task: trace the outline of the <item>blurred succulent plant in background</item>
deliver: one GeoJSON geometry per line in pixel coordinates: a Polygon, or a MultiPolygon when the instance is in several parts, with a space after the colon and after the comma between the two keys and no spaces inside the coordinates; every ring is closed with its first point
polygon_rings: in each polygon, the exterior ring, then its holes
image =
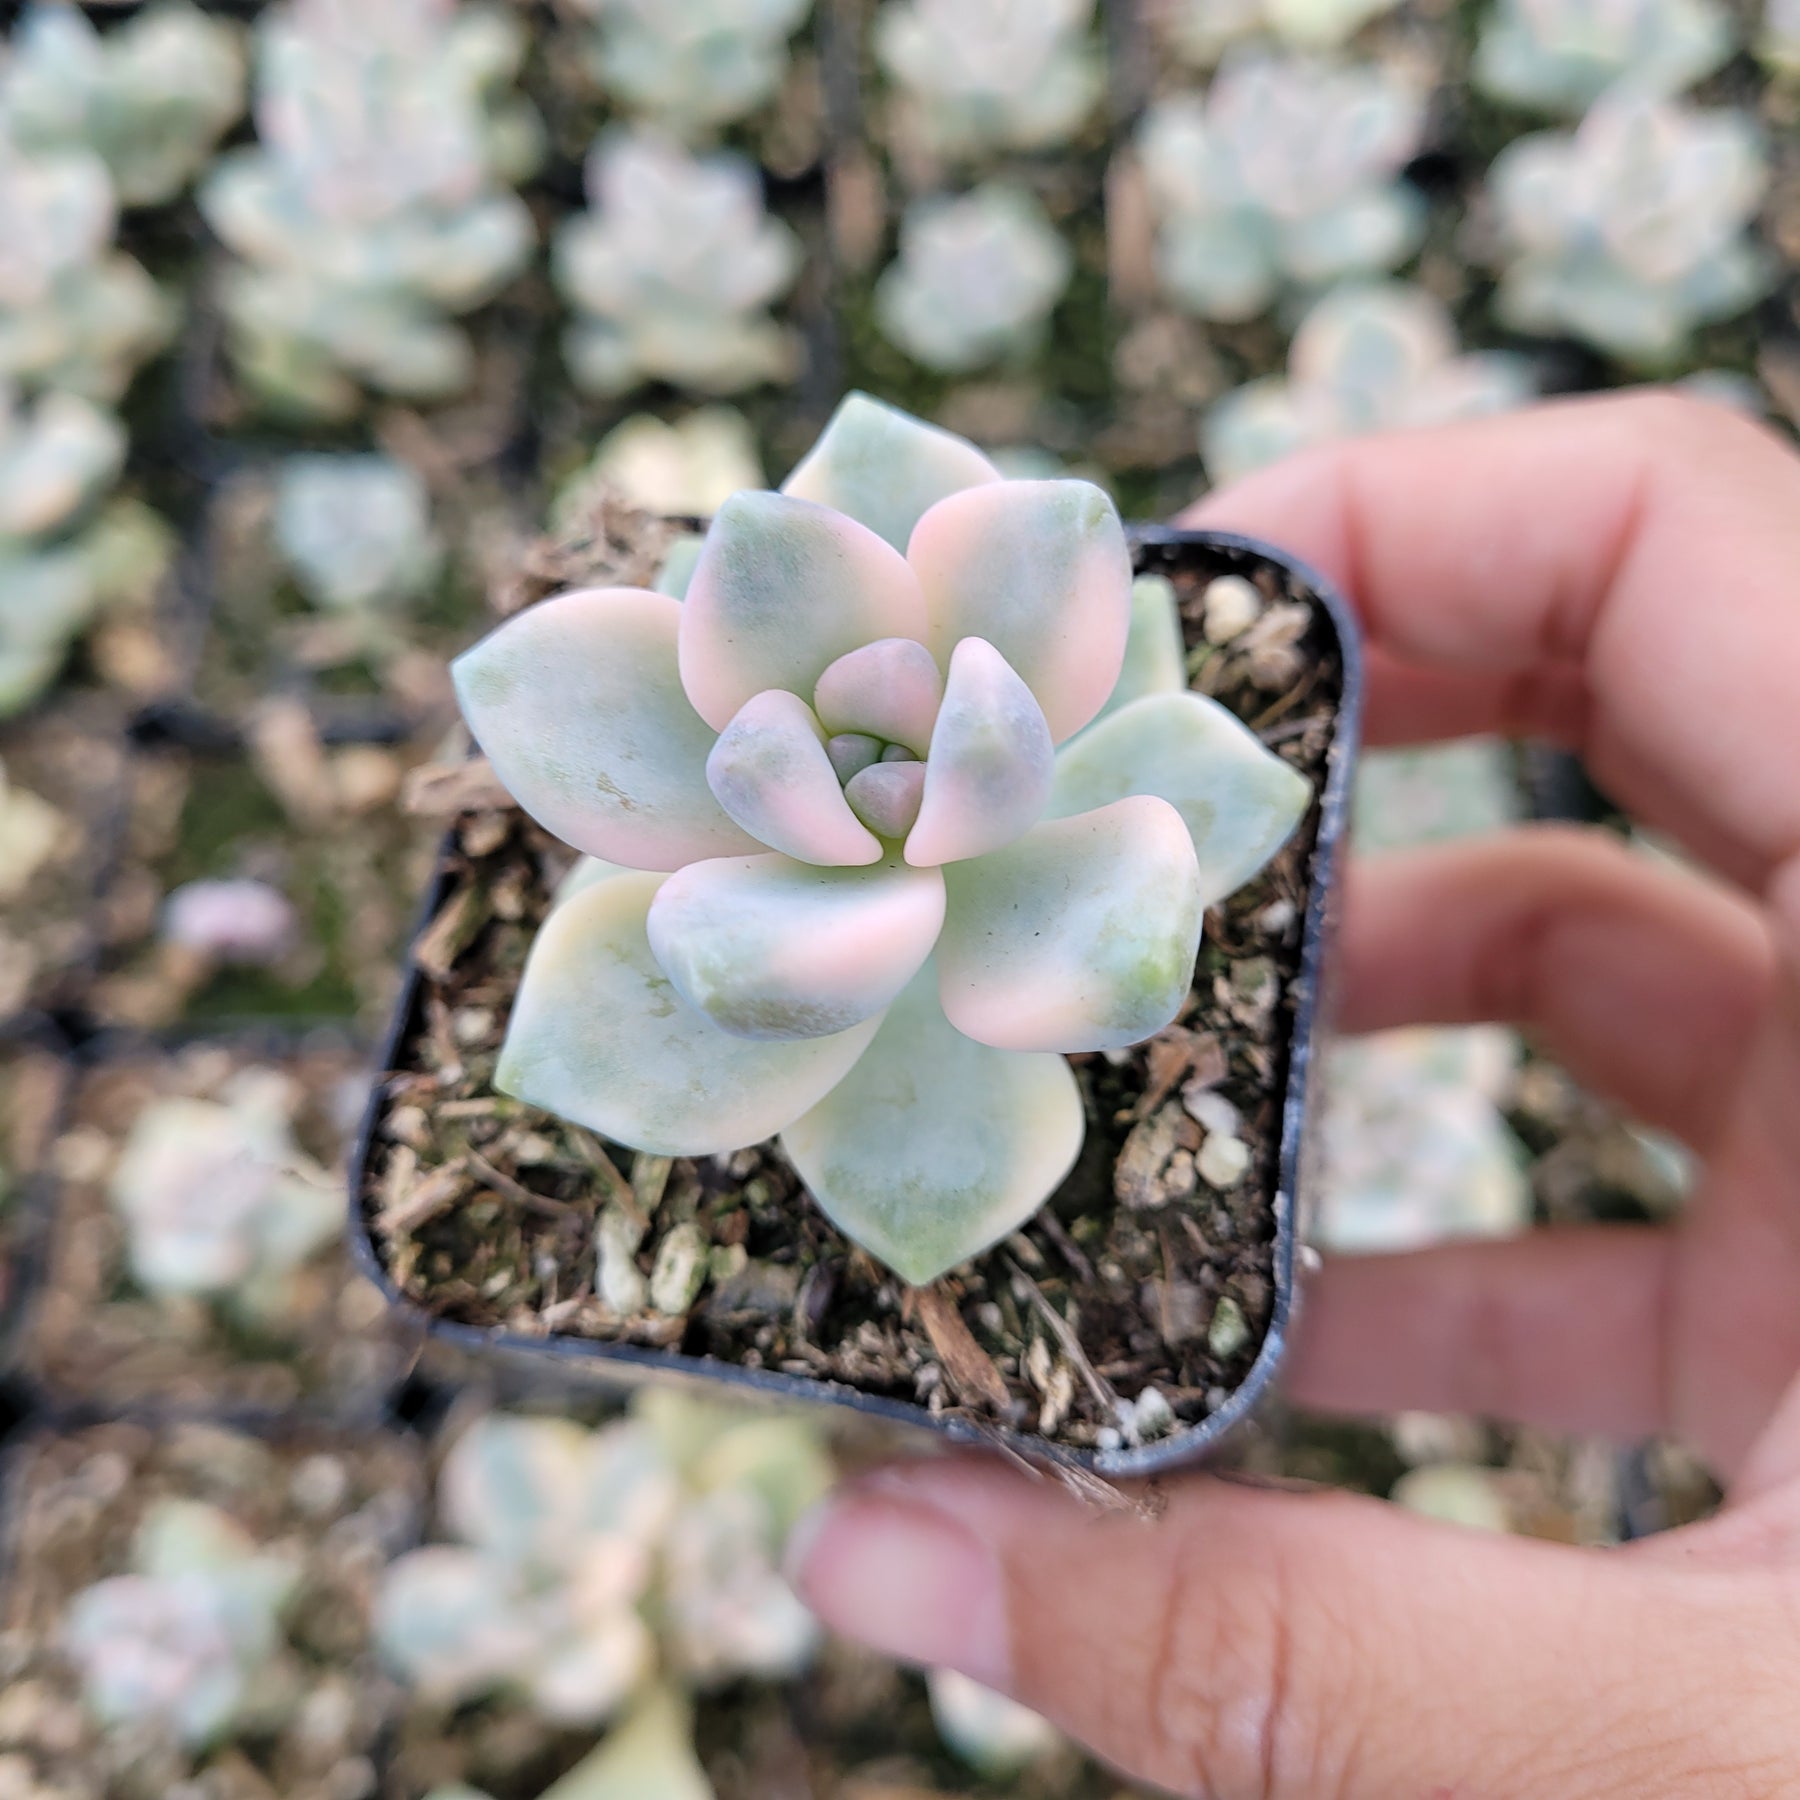
{"type": "Polygon", "coordinates": [[[1363,852],[1397,849],[1498,830],[1518,821],[1522,812],[1521,789],[1513,747],[1494,736],[1409,748],[1382,748],[1365,753],[1359,765],[1354,798],[1354,841],[1363,852]]]}
{"type": "Polygon", "coordinates": [[[1757,53],[1764,63],[1779,74],[1792,75],[1800,72],[1800,0],[1765,0],[1762,28],[1756,42],[1757,53]]]}
{"type": "MultiPolygon", "coordinates": [[[[116,557],[134,528],[132,510],[96,515],[122,464],[126,437],[117,419],[73,394],[49,393],[29,404],[0,377],[0,611],[0,718],[28,705],[54,681],[71,644],[104,605],[121,592],[116,557]]],[[[143,555],[155,558],[159,547],[146,542],[143,555]]]]}
{"type": "Polygon", "coordinates": [[[1403,1251],[1452,1237],[1499,1235],[1523,1231],[1532,1221],[1532,1196],[1521,1152],[1501,1110],[1512,1092],[1520,1049],[1515,1034],[1497,1027],[1446,1029],[1419,1026],[1333,1045],[1327,1067],[1316,1239],[1330,1249],[1345,1252],[1403,1251]]]}
{"type": "Polygon", "coordinates": [[[422,477],[409,465],[383,454],[310,454],[286,459],[276,476],[274,527],[276,546],[305,595],[319,607],[347,611],[392,608],[428,592],[443,566],[443,546],[433,527],[428,493],[422,477]]]}
{"type": "Polygon", "coordinates": [[[730,495],[742,489],[767,485],[754,432],[743,414],[731,406],[700,406],[673,423],[649,414],[635,414],[613,429],[601,442],[590,465],[570,484],[570,504],[599,481],[610,485],[634,505],[664,517],[709,517],[730,495]]]}
{"type": "Polygon", "coordinates": [[[1053,1725],[1032,1711],[952,1670],[933,1670],[927,1677],[930,1704],[935,1724],[945,1743],[963,1762],[990,1781],[1007,1781],[1017,1776],[1024,1768],[1057,1752],[1067,1742],[1053,1725]]]}
{"type": "Polygon", "coordinates": [[[965,373],[1032,350],[1041,342],[1051,313],[1070,282],[1073,255],[1049,221],[1040,203],[1024,188],[994,182],[957,198],[933,198],[915,202],[901,221],[899,258],[882,276],[875,294],[876,313],[884,333],[919,363],[945,373],[965,373]]]}
{"type": "Polygon", "coordinates": [[[205,165],[217,143],[244,110],[245,60],[239,26],[208,17],[185,0],[158,0],[102,35],[78,7],[55,0],[33,0],[0,52],[0,120],[17,145],[38,152],[86,149],[102,159],[125,206],[157,205],[172,200],[205,165]]]}
{"type": "Polygon", "coordinates": [[[495,102],[524,41],[504,19],[437,0],[291,0],[264,13],[257,26],[257,146],[230,151],[216,163],[199,194],[206,221],[239,259],[222,290],[236,367],[259,397],[302,414],[336,419],[355,412],[364,388],[423,402],[455,396],[474,378],[474,354],[468,335],[452,321],[490,300],[531,256],[535,233],[527,208],[505,185],[528,150],[529,124],[495,102]]]}
{"type": "Polygon", "coordinates": [[[776,1563],[787,1531],[828,1485],[830,1471],[812,1427],[792,1420],[740,1416],[660,1391],[639,1397],[632,1417],[591,1432],[565,1420],[493,1414],[470,1426],[446,1455],[437,1489],[441,1521],[458,1542],[428,1546],[399,1559],[387,1573],[377,1601],[377,1639],[390,1666],[427,1701],[448,1707],[497,1692],[516,1693],[553,1721],[592,1726],[609,1720],[654,1678],[698,1688],[746,1674],[780,1678],[805,1666],[816,1644],[816,1626],[781,1579],[776,1563]]]}
{"type": "Polygon", "coordinates": [[[1489,190],[1507,257],[1496,302],[1501,320],[1517,330],[1575,337],[1635,367],[1657,370],[1679,355],[1698,325],[1741,313],[1766,291],[1774,273],[1768,253],[1746,234],[1769,185],[1761,134],[1751,117],[1728,109],[1702,111],[1621,88],[1598,100],[1573,134],[1538,132],[1507,145],[1489,171],[1489,190]]]}
{"type": "Polygon", "coordinates": [[[23,893],[63,840],[73,823],[45,799],[13,783],[0,763],[0,903],[12,901],[23,893]]]}
{"type": "Polygon", "coordinates": [[[766,213],[757,168],[733,154],[695,157],[655,131],[623,130],[604,133],[590,152],[585,176],[591,209],[564,222],[554,243],[553,270],[560,290],[579,316],[565,338],[566,359],[578,384],[595,393],[612,395],[654,378],[706,393],[726,394],[793,375],[800,351],[794,335],[768,317],[768,310],[791,287],[800,265],[799,243],[786,226],[766,213]]]}
{"type": "Polygon", "coordinates": [[[592,39],[586,51],[596,79],[616,103],[688,141],[703,137],[759,109],[777,95],[790,62],[789,41],[812,10],[813,0],[682,0],[571,0],[573,8],[592,22],[592,39]]]}
{"type": "Polygon", "coordinates": [[[1736,33],[1728,12],[1715,0],[1500,0],[1484,24],[1473,64],[1473,82],[1494,98],[1543,111],[1579,116],[1611,86],[1624,81],[1640,91],[1666,95],[1679,93],[1718,69],[1734,52],[1736,33]]]}
{"type": "Polygon", "coordinates": [[[249,1317],[278,1317],[286,1294],[286,1278],[341,1229],[341,1199],[330,1176],[302,1153],[291,1132],[294,1084],[278,1070],[252,1066],[235,1074],[215,1101],[178,1096],[151,1100],[133,1121],[110,1177],[109,1201],[126,1228],[131,1273],[142,1288],[161,1297],[197,1296],[219,1300],[249,1317]]]}
{"type": "Polygon", "coordinates": [[[1102,95],[1105,74],[1092,35],[1094,0],[896,0],[877,12],[873,41],[880,65],[909,101],[909,123],[929,151],[954,158],[977,157],[998,151],[1030,151],[1064,143],[1081,129],[1102,95]]]}
{"type": "Polygon", "coordinates": [[[29,151],[13,142],[0,115],[0,381],[65,390],[109,405],[121,397],[140,365],[166,343],[173,325],[167,304],[140,263],[113,248],[118,210],[105,164],[86,150],[29,151]]]}
{"type": "Polygon", "coordinates": [[[1179,57],[1200,67],[1211,67],[1232,45],[1252,37],[1270,37],[1286,47],[1314,51],[1337,49],[1371,20],[1393,9],[1400,0],[1153,0],[1152,16],[1163,38],[1179,57]]]}
{"type": "Polygon", "coordinates": [[[775,1134],[819,1205],[846,1234],[914,1284],[927,1282],[1006,1235],[1039,1209],[1073,1165],[1085,1131],[1081,1090],[1064,1053],[1122,1048],[1166,1028],[1190,993],[1204,910],[1256,876],[1308,810],[1311,786],[1220,704],[1183,689],[1179,667],[1127,653],[1135,623],[1131,561],[1112,501],[1086,481],[1007,482],[972,445],[857,394],[778,493],[738,493],[714,517],[684,602],[629,588],[562,594],[517,615],[455,664],[462,711],[504,785],[540,824],[616,870],[555,907],[532,947],[495,1081],[502,1090],[654,1155],[705,1155],[757,1143],[775,1134]],[[1124,678],[1158,684],[1098,718],[1124,678]]]}
{"type": "Polygon", "coordinates": [[[282,1684],[275,1679],[284,1643],[281,1619],[298,1574],[287,1558],[260,1549],[229,1514],[201,1502],[164,1499],[149,1506],[132,1542],[132,1573],[107,1578],[75,1595],[66,1618],[63,1645],[80,1672],[84,1702],[98,1723],[110,1729],[149,1728],[165,1730],[190,1749],[206,1749],[266,1719],[282,1684]]]}
{"type": "Polygon", "coordinates": [[[248,878],[231,879],[204,879],[186,883],[169,894],[162,911],[161,934],[164,941],[192,954],[205,965],[271,966],[295,946],[300,921],[291,900],[268,883],[248,878]]]}
{"type": "Polygon", "coordinates": [[[1228,58],[1206,94],[1173,95],[1148,109],[1137,141],[1156,224],[1158,275],[1172,302],[1206,319],[1245,320],[1267,310],[1286,288],[1315,288],[1344,276],[1388,271],[1410,255],[1423,233],[1423,197],[1395,177],[1421,146],[1424,98],[1405,77],[1388,68],[1345,65],[1255,51],[1228,58]]]}
{"type": "Polygon", "coordinates": [[[1228,394],[1208,411],[1201,429],[1201,445],[1212,479],[1220,484],[1309,446],[1372,431],[1428,425],[1496,412],[1527,402],[1534,388],[1526,360],[1504,352],[1459,355],[1454,326],[1445,307],[1424,290],[1397,283],[1348,284],[1329,293],[1311,308],[1291,342],[1288,377],[1264,377],[1228,394]]]}

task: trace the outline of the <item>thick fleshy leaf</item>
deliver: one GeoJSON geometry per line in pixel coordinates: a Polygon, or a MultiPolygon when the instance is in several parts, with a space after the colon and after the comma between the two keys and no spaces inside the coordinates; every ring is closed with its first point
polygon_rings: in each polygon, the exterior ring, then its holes
{"type": "Polygon", "coordinates": [[[839,659],[823,672],[814,695],[815,711],[828,732],[864,734],[908,748],[921,756],[927,751],[944,692],[943,676],[930,652],[916,640],[893,638],[870,643],[839,659]]]}
{"type": "Polygon", "coordinates": [[[1046,822],[998,852],[945,871],[951,901],[938,954],[941,1002],[953,1026],[977,1041],[1007,1050],[1074,1053],[1125,1047],[1170,1025],[1191,987],[1204,914],[1193,845],[1181,815],[1165,801],[1141,795],[1071,818],[1046,822]]]}
{"type": "Polygon", "coordinates": [[[922,803],[927,765],[918,761],[884,761],[858,772],[845,784],[845,797],[857,817],[880,838],[897,841],[905,839],[917,822],[922,803]]]}
{"type": "Polygon", "coordinates": [[[1006,482],[961,492],[937,504],[919,521],[907,553],[924,591],[930,619],[925,641],[943,664],[960,641],[974,635],[994,645],[1024,680],[1042,707],[1058,744],[1095,718],[1119,678],[1131,616],[1131,563],[1118,515],[1110,499],[1093,484],[1075,480],[1006,482]]]}
{"type": "Polygon", "coordinates": [[[692,1717],[685,1701],[672,1687],[657,1685],[643,1694],[627,1716],[603,1737],[598,1747],[544,1792],[540,1800],[714,1800],[714,1791],[694,1752],[692,1717]]]}
{"type": "Polygon", "coordinates": [[[1071,1169],[1083,1141],[1085,1121],[1079,1086],[1065,1058],[994,1050],[951,1027],[938,1002],[936,963],[928,963],[893,1005],[864,1057],[826,1098],[782,1133],[782,1146],[826,1215],[850,1238],[914,1285],[924,1285],[1009,1234],[1038,1210],[1071,1169]]]}
{"type": "Polygon", "coordinates": [[[1194,693],[1144,697],[1103,721],[1059,752],[1048,816],[1060,818],[1093,810],[1129,795],[1154,795],[1172,803],[1187,824],[1198,860],[1203,904],[1211,906],[1251,880],[1285,843],[1306,812],[1313,796],[1310,782],[1266,749],[1246,725],[1217,702],[1194,693]]]}
{"type": "Polygon", "coordinates": [[[822,865],[867,865],[880,859],[880,845],[857,820],[846,801],[820,725],[804,701],[783,689],[771,689],[752,698],[727,725],[708,758],[705,771],[713,793],[726,813],[757,840],[757,847],[768,847],[805,862],[822,865]]]}
{"type": "Polygon", "coordinates": [[[700,715],[721,731],[748,699],[768,689],[785,689],[810,700],[822,672],[844,654],[883,637],[922,638],[925,600],[905,559],[868,528],[812,502],[748,490],[726,500],[714,520],[686,590],[679,645],[681,680],[700,715]]]}
{"type": "Polygon", "coordinates": [[[880,741],[866,734],[841,733],[827,740],[827,754],[841,783],[847,785],[855,775],[881,761],[884,747],[880,741]]]}
{"type": "Polygon", "coordinates": [[[463,716],[509,793],[546,829],[589,855],[641,869],[668,870],[703,857],[746,853],[759,847],[723,811],[706,783],[706,759],[716,736],[689,704],[676,669],[681,602],[636,589],[596,589],[555,596],[520,613],[456,660],[452,671],[463,716]]]}
{"type": "Polygon", "coordinates": [[[903,553],[920,518],[937,502],[950,494],[1001,480],[1000,473],[981,452],[965,440],[856,391],[842,401],[815,447],[790,475],[782,491],[829,507],[862,523],[903,553]]]}
{"type": "Polygon", "coordinates": [[[784,1043],[753,1042],[724,1033],[679,997],[650,950],[644,923],[661,878],[636,874],[607,881],[557,908],[540,930],[527,962],[494,1083],[499,1089],[636,1149],[674,1157],[711,1154],[760,1142],[816,1104],[848,1072],[873,1037],[878,1021],[871,1020],[836,1036],[784,1043]]]}
{"type": "Polygon", "coordinates": [[[553,905],[558,905],[577,894],[618,874],[638,872],[598,858],[584,856],[578,860],[558,886],[553,897],[553,905]]]}
{"type": "Polygon", "coordinates": [[[977,637],[958,642],[950,661],[945,696],[931,742],[918,821],[907,839],[906,858],[916,866],[947,863],[986,853],[1025,833],[1043,814],[1052,784],[1054,755],[1050,729],[1031,691],[995,646],[977,637]]]}
{"type": "Polygon", "coordinates": [[[725,1032],[747,1039],[796,1040],[830,1036],[870,1018],[887,1007],[928,957],[944,920],[944,884],[939,870],[913,869],[894,858],[874,869],[823,869],[777,855],[694,863],[665,882],[649,911],[647,929],[652,952],[679,994],[725,1032]]]}
{"type": "Polygon", "coordinates": [[[1137,578],[1131,589],[1131,623],[1119,679],[1097,718],[1104,719],[1135,700],[1151,694],[1181,692],[1187,687],[1184,641],[1175,590],[1166,577],[1152,574],[1137,578]]]}

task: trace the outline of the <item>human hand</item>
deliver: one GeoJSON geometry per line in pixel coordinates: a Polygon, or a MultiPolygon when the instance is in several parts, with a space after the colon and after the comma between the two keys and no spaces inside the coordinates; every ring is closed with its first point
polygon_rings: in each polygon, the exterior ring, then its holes
{"type": "Polygon", "coordinates": [[[1577,750],[1620,805],[1684,842],[1720,874],[1717,884],[1664,868],[1600,835],[1547,827],[1372,861],[1351,871],[1341,958],[1348,1029],[1500,1019],[1523,1027],[1587,1084],[1685,1140],[1708,1164],[1696,1201],[1672,1229],[1596,1228],[1330,1263],[1311,1289],[1289,1384],[1301,1403],[1343,1411],[1460,1410],[1624,1438],[1673,1432],[1700,1451],[1729,1486],[1719,1518],[1613,1552],[1470,1534],[1352,1495],[1267,1490],[1201,1477],[1151,1484],[1139,1509],[1096,1513],[1049,1481],[976,1457],[914,1462],[853,1482],[802,1533],[792,1559],[799,1591],[831,1627],[908,1661],[954,1667],[1044,1713],[1130,1775],[1206,1800],[1616,1800],[1800,1795],[1800,459],[1759,428],[1704,403],[1646,392],[1303,454],[1205,501],[1188,522],[1271,539],[1336,579],[1356,602],[1369,634],[1371,741],[1407,742],[1489,731],[1553,738],[1577,750]]]}

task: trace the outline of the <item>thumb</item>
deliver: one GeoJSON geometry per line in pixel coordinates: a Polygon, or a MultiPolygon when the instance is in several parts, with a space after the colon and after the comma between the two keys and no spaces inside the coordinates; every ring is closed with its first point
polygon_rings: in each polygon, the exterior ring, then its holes
{"type": "MultiPolygon", "coordinates": [[[[829,1627],[907,1662],[954,1668],[1042,1713],[1128,1774],[1200,1800],[1377,1800],[1453,1794],[1467,1800],[1684,1793],[1721,1733],[1720,1678],[1730,1681],[1731,1647],[1757,1642],[1741,1586],[1714,1570],[1460,1531],[1351,1495],[1274,1491],[1201,1478],[1135,1491],[1126,1507],[1099,1512],[1048,1479],[973,1458],[902,1465],[852,1483],[800,1529],[789,1562],[798,1591],[829,1627]]],[[[1742,1740],[1718,1744],[1719,1767],[1734,1766],[1749,1741],[1740,1681],[1728,1721],[1742,1740]]]]}

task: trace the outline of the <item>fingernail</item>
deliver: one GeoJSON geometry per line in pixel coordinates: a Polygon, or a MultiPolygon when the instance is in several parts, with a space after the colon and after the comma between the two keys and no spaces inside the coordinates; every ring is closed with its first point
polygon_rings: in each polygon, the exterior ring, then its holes
{"type": "Polygon", "coordinates": [[[990,1687],[1004,1688],[1010,1672],[1003,1583],[997,1558],[962,1526],[930,1508],[881,1496],[854,1493],[827,1500],[799,1523],[789,1542],[785,1566],[797,1593],[830,1629],[904,1662],[955,1669],[990,1687]]]}

